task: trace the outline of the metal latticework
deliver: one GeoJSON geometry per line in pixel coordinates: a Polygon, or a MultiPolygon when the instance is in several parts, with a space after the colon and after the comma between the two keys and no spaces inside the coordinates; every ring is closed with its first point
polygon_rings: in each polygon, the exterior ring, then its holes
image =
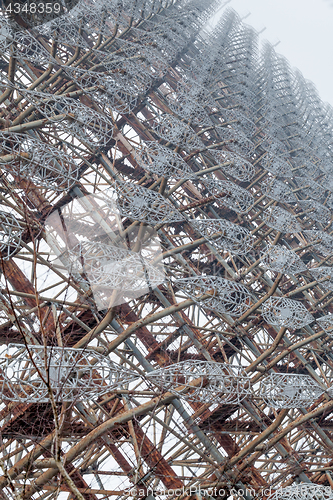
{"type": "Polygon", "coordinates": [[[207,403],[207,401],[212,401],[216,404],[239,404],[242,400],[251,395],[250,379],[241,366],[231,366],[228,364],[194,360],[190,360],[174,364],[168,367],[159,369],[147,374],[147,378],[163,390],[173,392],[188,401],[207,403]]]}
{"type": "Polygon", "coordinates": [[[275,244],[277,245],[270,245],[264,252],[262,256],[262,265],[266,268],[272,271],[275,271],[286,274],[296,274],[307,271],[307,266],[300,258],[296,253],[281,245],[275,244]]]}
{"type": "Polygon", "coordinates": [[[303,303],[288,298],[278,297],[270,297],[263,305],[262,310],[262,314],[265,320],[270,324],[284,327],[294,329],[300,328],[313,322],[314,320],[313,316],[307,310],[303,303]]]}
{"type": "Polygon", "coordinates": [[[249,252],[253,246],[254,238],[249,230],[231,222],[225,219],[196,219],[191,221],[192,226],[216,248],[228,251],[236,255],[243,255],[249,252]]]}
{"type": "Polygon", "coordinates": [[[174,286],[195,302],[202,304],[203,307],[214,310],[221,313],[227,313],[233,316],[240,317],[250,307],[251,297],[248,291],[243,285],[215,276],[198,276],[200,277],[178,278],[174,286]]]}
{"type": "Polygon", "coordinates": [[[324,390],[315,382],[311,376],[307,375],[273,373],[261,382],[260,395],[271,408],[298,408],[307,407],[313,404],[320,397],[324,390]]]}
{"type": "Polygon", "coordinates": [[[21,345],[10,344],[4,355],[3,352],[1,361],[3,377],[1,396],[3,400],[42,403],[48,403],[52,396],[56,402],[86,400],[100,396],[129,383],[138,377],[137,373],[117,365],[108,358],[90,349],[77,349],[62,347],[46,347],[28,344],[26,348],[21,345]]]}
{"type": "Polygon", "coordinates": [[[116,305],[125,301],[122,294],[129,298],[136,298],[155,288],[163,282],[165,277],[162,266],[154,263],[145,258],[141,253],[98,242],[85,242],[76,246],[68,252],[70,264],[69,270],[72,275],[78,273],[86,277],[90,285],[94,291],[100,290],[113,291],[112,305],[116,305]],[[117,290],[117,295],[113,292],[117,290]]]}
{"type": "Polygon", "coordinates": [[[18,500],[180,499],[330,500],[333,496],[333,370],[333,228],[333,109],[321,101],[314,87],[266,42],[259,49],[258,34],[216,0],[63,0],[59,12],[10,12],[11,1],[2,1],[0,21],[0,387],[0,498],[18,500]],[[221,18],[213,27],[207,21],[223,7],[221,18]]]}

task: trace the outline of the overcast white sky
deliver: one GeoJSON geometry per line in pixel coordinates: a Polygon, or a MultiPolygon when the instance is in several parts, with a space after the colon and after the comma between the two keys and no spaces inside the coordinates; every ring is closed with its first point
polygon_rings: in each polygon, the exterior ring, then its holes
{"type": "Polygon", "coordinates": [[[303,74],[305,78],[313,81],[323,101],[327,101],[333,106],[333,0],[231,0],[228,6],[232,7],[241,17],[251,13],[244,21],[259,31],[266,26],[266,30],[260,35],[261,40],[266,39],[272,43],[280,41],[275,51],[284,55],[289,61],[292,67],[297,67],[303,74]]]}

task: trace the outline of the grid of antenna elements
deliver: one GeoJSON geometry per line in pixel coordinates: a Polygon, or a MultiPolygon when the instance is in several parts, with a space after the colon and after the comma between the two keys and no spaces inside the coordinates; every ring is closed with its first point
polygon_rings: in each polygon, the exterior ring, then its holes
{"type": "Polygon", "coordinates": [[[222,487],[227,498],[247,489],[250,500],[269,488],[273,499],[332,499],[333,399],[333,294],[333,244],[332,225],[333,191],[333,109],[321,101],[313,85],[267,42],[260,47],[257,33],[232,10],[224,8],[214,29],[206,23],[221,6],[216,0],[80,0],[67,14],[28,29],[1,15],[0,60],[0,231],[1,270],[0,315],[1,443],[0,497],[14,499],[121,499],[151,495],[160,500],[164,489],[180,491],[185,499],[194,491],[222,487]],[[294,488],[307,482],[303,492],[294,488]]]}

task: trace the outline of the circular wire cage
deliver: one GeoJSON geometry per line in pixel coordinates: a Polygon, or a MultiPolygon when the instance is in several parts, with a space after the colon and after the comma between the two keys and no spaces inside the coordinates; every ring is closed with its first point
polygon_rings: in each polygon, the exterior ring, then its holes
{"type": "Polygon", "coordinates": [[[79,174],[79,166],[74,162],[73,158],[54,146],[28,135],[17,133],[8,133],[0,132],[1,145],[0,146],[0,165],[11,174],[27,180],[34,184],[58,191],[62,191],[70,189],[77,181],[79,174]]]}
{"type": "Polygon", "coordinates": [[[312,377],[308,375],[289,374],[277,373],[272,373],[260,382],[259,394],[268,406],[279,409],[286,408],[306,408],[315,403],[323,393],[324,391],[312,377]]]}
{"type": "Polygon", "coordinates": [[[306,265],[299,257],[296,253],[281,245],[270,245],[262,254],[261,261],[262,265],[269,270],[293,275],[304,272],[308,270],[306,265]]]}
{"type": "Polygon", "coordinates": [[[206,309],[211,309],[222,314],[226,313],[237,317],[241,316],[250,306],[251,300],[251,296],[245,286],[216,276],[195,276],[197,277],[182,278],[178,279],[176,283],[177,288],[195,302],[201,305],[206,309]],[[206,295],[210,295],[208,298],[206,295]]]}
{"type": "Polygon", "coordinates": [[[151,262],[140,253],[99,242],[85,242],[68,251],[71,263],[73,264],[73,270],[78,271],[86,275],[91,285],[121,290],[135,293],[140,292],[144,293],[155,288],[164,281],[164,275],[163,266],[159,263],[155,264],[151,262]]]}
{"type": "Polygon", "coordinates": [[[320,280],[324,279],[326,280],[321,283],[321,286],[325,289],[329,291],[333,291],[333,270],[331,267],[323,266],[319,266],[321,267],[314,268],[310,268],[309,271],[316,280],[320,280]]]}
{"type": "Polygon", "coordinates": [[[280,297],[271,297],[266,301],[265,301],[262,307],[262,315],[266,322],[269,324],[275,325],[292,329],[302,328],[304,326],[311,324],[314,320],[313,316],[308,312],[306,308],[301,302],[291,299],[280,297]]]}
{"type": "Polygon", "coordinates": [[[271,228],[272,228],[283,233],[298,233],[301,229],[301,227],[296,218],[296,217],[287,211],[277,206],[265,211],[263,215],[265,224],[271,228]]]}
{"type": "Polygon", "coordinates": [[[15,216],[14,214],[2,211],[0,211],[0,250],[2,259],[8,259],[14,255],[21,247],[21,241],[24,230],[24,227],[15,216]]]}
{"type": "Polygon", "coordinates": [[[298,202],[305,212],[308,217],[313,220],[325,225],[329,224],[331,220],[331,210],[327,207],[323,205],[315,200],[300,200],[298,202]]]}
{"type": "Polygon", "coordinates": [[[188,360],[147,373],[146,378],[164,391],[169,391],[188,401],[216,404],[226,404],[235,405],[240,404],[242,400],[251,395],[250,379],[244,370],[241,366],[206,361],[188,360]]]}
{"type": "Polygon", "coordinates": [[[267,177],[261,184],[262,193],[271,198],[281,203],[295,203],[297,200],[296,196],[286,184],[272,177],[267,177]]]}
{"type": "Polygon", "coordinates": [[[222,164],[227,163],[229,164],[225,166],[221,166],[222,171],[231,176],[242,182],[248,182],[254,177],[255,173],[255,169],[251,163],[240,156],[228,151],[218,150],[211,149],[210,152],[216,161],[222,164]]]}
{"type": "Polygon", "coordinates": [[[323,328],[328,335],[333,336],[333,315],[331,314],[329,314],[316,319],[317,323],[319,324],[321,328],[323,328]]]}
{"type": "Polygon", "coordinates": [[[255,148],[253,142],[249,139],[246,136],[242,131],[218,126],[214,126],[219,138],[217,142],[224,142],[226,146],[239,155],[244,156],[249,158],[255,153],[255,148]]]}
{"type": "Polygon", "coordinates": [[[192,127],[182,121],[171,115],[164,115],[157,124],[156,123],[153,127],[157,135],[159,136],[167,142],[171,142],[172,144],[182,146],[190,151],[198,149],[203,149],[204,145],[192,127]]]}
{"type": "Polygon", "coordinates": [[[281,176],[283,178],[293,178],[293,173],[291,169],[290,164],[282,158],[277,157],[272,153],[268,152],[263,161],[262,165],[264,169],[277,176],[281,176]]]}
{"type": "Polygon", "coordinates": [[[207,111],[193,98],[186,94],[184,94],[178,91],[176,100],[169,99],[168,103],[171,110],[181,118],[194,123],[195,125],[206,126],[211,126],[212,122],[207,111]]]}
{"type": "Polygon", "coordinates": [[[333,253],[333,237],[329,234],[325,233],[324,231],[314,230],[304,230],[303,232],[306,236],[308,240],[312,245],[314,250],[318,252],[326,257],[333,253]]]}
{"type": "Polygon", "coordinates": [[[0,39],[0,51],[7,56],[11,55],[17,60],[21,62],[25,59],[32,63],[38,63],[43,64],[54,63],[55,61],[51,54],[44,48],[42,44],[37,41],[33,34],[26,30],[17,30],[17,26],[12,23],[5,25],[3,24],[4,19],[3,16],[1,20],[2,24],[2,32],[3,34],[0,39]]]}
{"type": "MultiPolygon", "coordinates": [[[[298,187],[304,195],[309,197],[310,198],[314,198],[318,200],[322,198],[325,191],[325,188],[321,185],[316,182],[311,178],[304,175],[303,177],[295,176],[295,180],[298,186],[298,187]]],[[[311,201],[309,202],[314,203],[313,199],[309,200],[305,200],[307,201],[311,201]]]]}
{"type": "Polygon", "coordinates": [[[111,119],[104,113],[98,112],[76,100],[68,97],[50,95],[43,93],[22,91],[20,88],[19,93],[23,95],[30,101],[32,101],[40,113],[54,123],[60,123],[62,128],[67,130],[78,139],[93,147],[99,146],[105,147],[112,138],[114,130],[114,125],[111,119]]]}
{"type": "Polygon", "coordinates": [[[241,129],[245,133],[247,137],[251,137],[255,135],[257,129],[256,126],[252,120],[248,118],[245,114],[240,111],[236,109],[222,109],[222,115],[226,118],[224,119],[235,127],[241,129]]]}
{"type": "Polygon", "coordinates": [[[180,155],[172,150],[156,142],[146,142],[141,149],[136,151],[136,158],[141,167],[156,175],[164,177],[173,178],[177,180],[184,179],[190,179],[196,176],[194,173],[180,155]]]}
{"type": "Polygon", "coordinates": [[[11,401],[44,403],[50,401],[49,390],[56,401],[70,401],[82,400],[99,397],[125,385],[138,378],[138,374],[131,370],[126,369],[118,365],[109,358],[98,353],[91,349],[79,349],[64,347],[47,347],[35,345],[27,345],[27,349],[17,344],[9,344],[6,352],[1,355],[2,375],[3,379],[1,395],[3,399],[11,401]]]}
{"type": "Polygon", "coordinates": [[[209,219],[205,220],[201,219],[191,220],[191,225],[216,248],[220,250],[230,251],[232,253],[238,255],[245,255],[253,248],[254,238],[248,230],[237,225],[225,219],[209,219]]]}
{"type": "Polygon", "coordinates": [[[115,195],[109,190],[105,190],[104,195],[114,199],[116,194],[116,205],[121,215],[136,221],[145,222],[150,225],[154,226],[161,223],[166,224],[183,221],[184,217],[167,199],[157,192],[136,184],[118,181],[114,185],[114,191],[115,195]]]}
{"type": "Polygon", "coordinates": [[[247,213],[253,205],[254,201],[253,197],[251,193],[230,181],[226,181],[210,178],[200,178],[200,181],[215,199],[217,203],[227,207],[241,214],[247,213]]]}

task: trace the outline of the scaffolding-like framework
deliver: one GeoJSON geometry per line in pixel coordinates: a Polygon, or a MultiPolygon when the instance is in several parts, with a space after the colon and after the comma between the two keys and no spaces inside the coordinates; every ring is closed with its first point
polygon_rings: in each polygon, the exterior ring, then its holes
{"type": "Polygon", "coordinates": [[[1,254],[0,327],[0,499],[36,499],[83,500],[142,498],[163,498],[200,499],[206,490],[212,499],[331,499],[333,487],[333,277],[330,270],[333,265],[333,109],[321,101],[312,85],[266,42],[259,51],[258,34],[228,8],[213,29],[206,23],[221,6],[216,0],[81,0],[62,4],[63,13],[43,23],[37,15],[0,16],[0,250],[1,254]]]}

